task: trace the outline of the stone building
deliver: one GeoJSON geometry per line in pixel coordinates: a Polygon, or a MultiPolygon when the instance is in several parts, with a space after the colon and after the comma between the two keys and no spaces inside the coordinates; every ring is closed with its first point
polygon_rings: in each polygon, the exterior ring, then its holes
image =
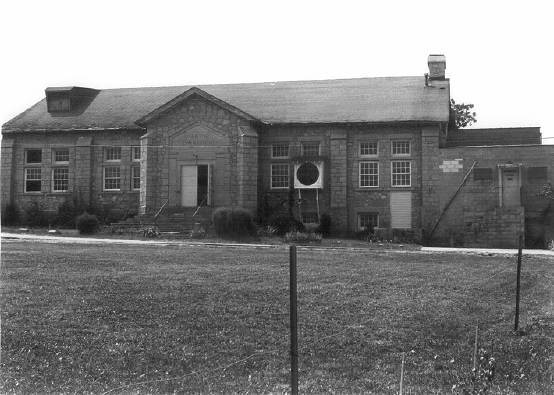
{"type": "Polygon", "coordinates": [[[242,206],[265,218],[287,211],[306,223],[317,222],[320,214],[329,213],[335,233],[355,232],[366,227],[382,228],[389,236],[398,231],[431,236],[439,243],[511,245],[513,237],[525,227],[525,201],[514,197],[532,178],[536,184],[553,181],[553,146],[541,146],[539,129],[473,131],[463,135],[449,130],[449,79],[445,78],[446,61],[443,55],[429,55],[429,72],[423,76],[240,84],[96,90],[82,87],[48,88],[44,99],[2,126],[2,208],[10,201],[23,208],[35,201],[45,211],[55,212],[64,201],[77,198],[89,206],[148,217],[162,210],[168,226],[172,220],[186,228],[199,207],[203,216],[218,206],[242,206]],[[465,177],[471,167],[473,175],[465,177]]]}

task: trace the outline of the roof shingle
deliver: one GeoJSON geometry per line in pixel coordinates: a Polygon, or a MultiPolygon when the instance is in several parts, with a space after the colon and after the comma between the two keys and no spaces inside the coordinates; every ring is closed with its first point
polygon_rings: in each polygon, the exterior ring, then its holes
{"type": "MultiPolygon", "coordinates": [[[[424,77],[386,77],[330,80],[208,85],[197,85],[196,87],[237,108],[265,123],[329,123],[352,122],[448,121],[449,101],[449,81],[434,82],[426,88],[424,77]]],[[[139,128],[135,122],[194,86],[175,86],[171,87],[155,87],[112,89],[101,90],[84,111],[78,114],[48,114],[45,98],[3,125],[3,131],[34,130],[126,129],[139,128]]]]}

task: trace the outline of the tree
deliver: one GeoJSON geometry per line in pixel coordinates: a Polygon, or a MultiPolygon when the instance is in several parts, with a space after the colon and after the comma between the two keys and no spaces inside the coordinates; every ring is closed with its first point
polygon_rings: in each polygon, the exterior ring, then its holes
{"type": "Polygon", "coordinates": [[[554,201],[554,188],[552,184],[550,183],[543,185],[543,189],[539,196],[541,196],[547,199],[554,201]]]}
{"type": "Polygon", "coordinates": [[[449,128],[457,130],[471,125],[476,122],[476,112],[472,111],[474,104],[456,103],[454,99],[450,99],[450,113],[449,128]]]}

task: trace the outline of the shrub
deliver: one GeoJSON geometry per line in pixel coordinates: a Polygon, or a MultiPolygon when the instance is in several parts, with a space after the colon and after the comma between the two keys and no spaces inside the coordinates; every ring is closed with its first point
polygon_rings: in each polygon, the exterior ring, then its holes
{"type": "Polygon", "coordinates": [[[288,215],[278,215],[270,219],[269,224],[272,227],[276,230],[276,234],[280,235],[284,235],[288,232],[293,231],[298,231],[303,232],[305,229],[304,224],[301,222],[288,215]]]}
{"type": "Polygon", "coordinates": [[[156,238],[161,234],[156,226],[148,226],[142,230],[143,234],[144,237],[149,238],[156,238]]]}
{"type": "Polygon", "coordinates": [[[243,208],[231,208],[221,207],[214,211],[212,218],[216,234],[223,237],[233,237],[254,236],[256,233],[256,227],[251,213],[247,210],[243,208]]]}
{"type": "Polygon", "coordinates": [[[48,219],[47,217],[37,202],[31,202],[25,209],[25,223],[29,226],[33,226],[40,227],[48,225],[48,219]]]}
{"type": "Polygon", "coordinates": [[[58,208],[57,215],[54,221],[55,225],[65,227],[75,227],[75,219],[78,213],[74,204],[72,200],[65,200],[58,208]]]}
{"type": "Polygon", "coordinates": [[[321,242],[322,238],[322,235],[318,233],[309,233],[298,231],[290,231],[285,234],[285,241],[288,242],[321,242]]]}
{"type": "Polygon", "coordinates": [[[85,212],[76,218],[76,222],[77,228],[81,234],[93,234],[98,230],[99,224],[98,218],[94,215],[85,212]]]}
{"type": "Polygon", "coordinates": [[[320,223],[317,232],[320,233],[325,236],[329,235],[331,227],[331,218],[329,214],[325,213],[323,213],[320,217],[320,223]]]}
{"type": "Polygon", "coordinates": [[[20,219],[19,214],[19,210],[16,204],[14,203],[9,203],[5,206],[3,214],[2,215],[2,224],[5,225],[10,226],[18,224],[20,219]]]}

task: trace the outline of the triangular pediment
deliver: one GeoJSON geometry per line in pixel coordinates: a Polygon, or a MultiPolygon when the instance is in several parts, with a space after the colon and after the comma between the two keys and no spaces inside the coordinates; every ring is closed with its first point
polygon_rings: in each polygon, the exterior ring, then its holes
{"type": "Polygon", "coordinates": [[[240,117],[249,121],[259,121],[254,117],[238,108],[208,93],[197,87],[193,87],[166,103],[136,121],[138,125],[143,126],[163,115],[163,114],[190,98],[196,96],[201,97],[210,102],[240,117]]]}
{"type": "Polygon", "coordinates": [[[229,137],[224,133],[199,122],[191,125],[169,136],[169,146],[210,146],[227,145],[229,142],[229,137]]]}

